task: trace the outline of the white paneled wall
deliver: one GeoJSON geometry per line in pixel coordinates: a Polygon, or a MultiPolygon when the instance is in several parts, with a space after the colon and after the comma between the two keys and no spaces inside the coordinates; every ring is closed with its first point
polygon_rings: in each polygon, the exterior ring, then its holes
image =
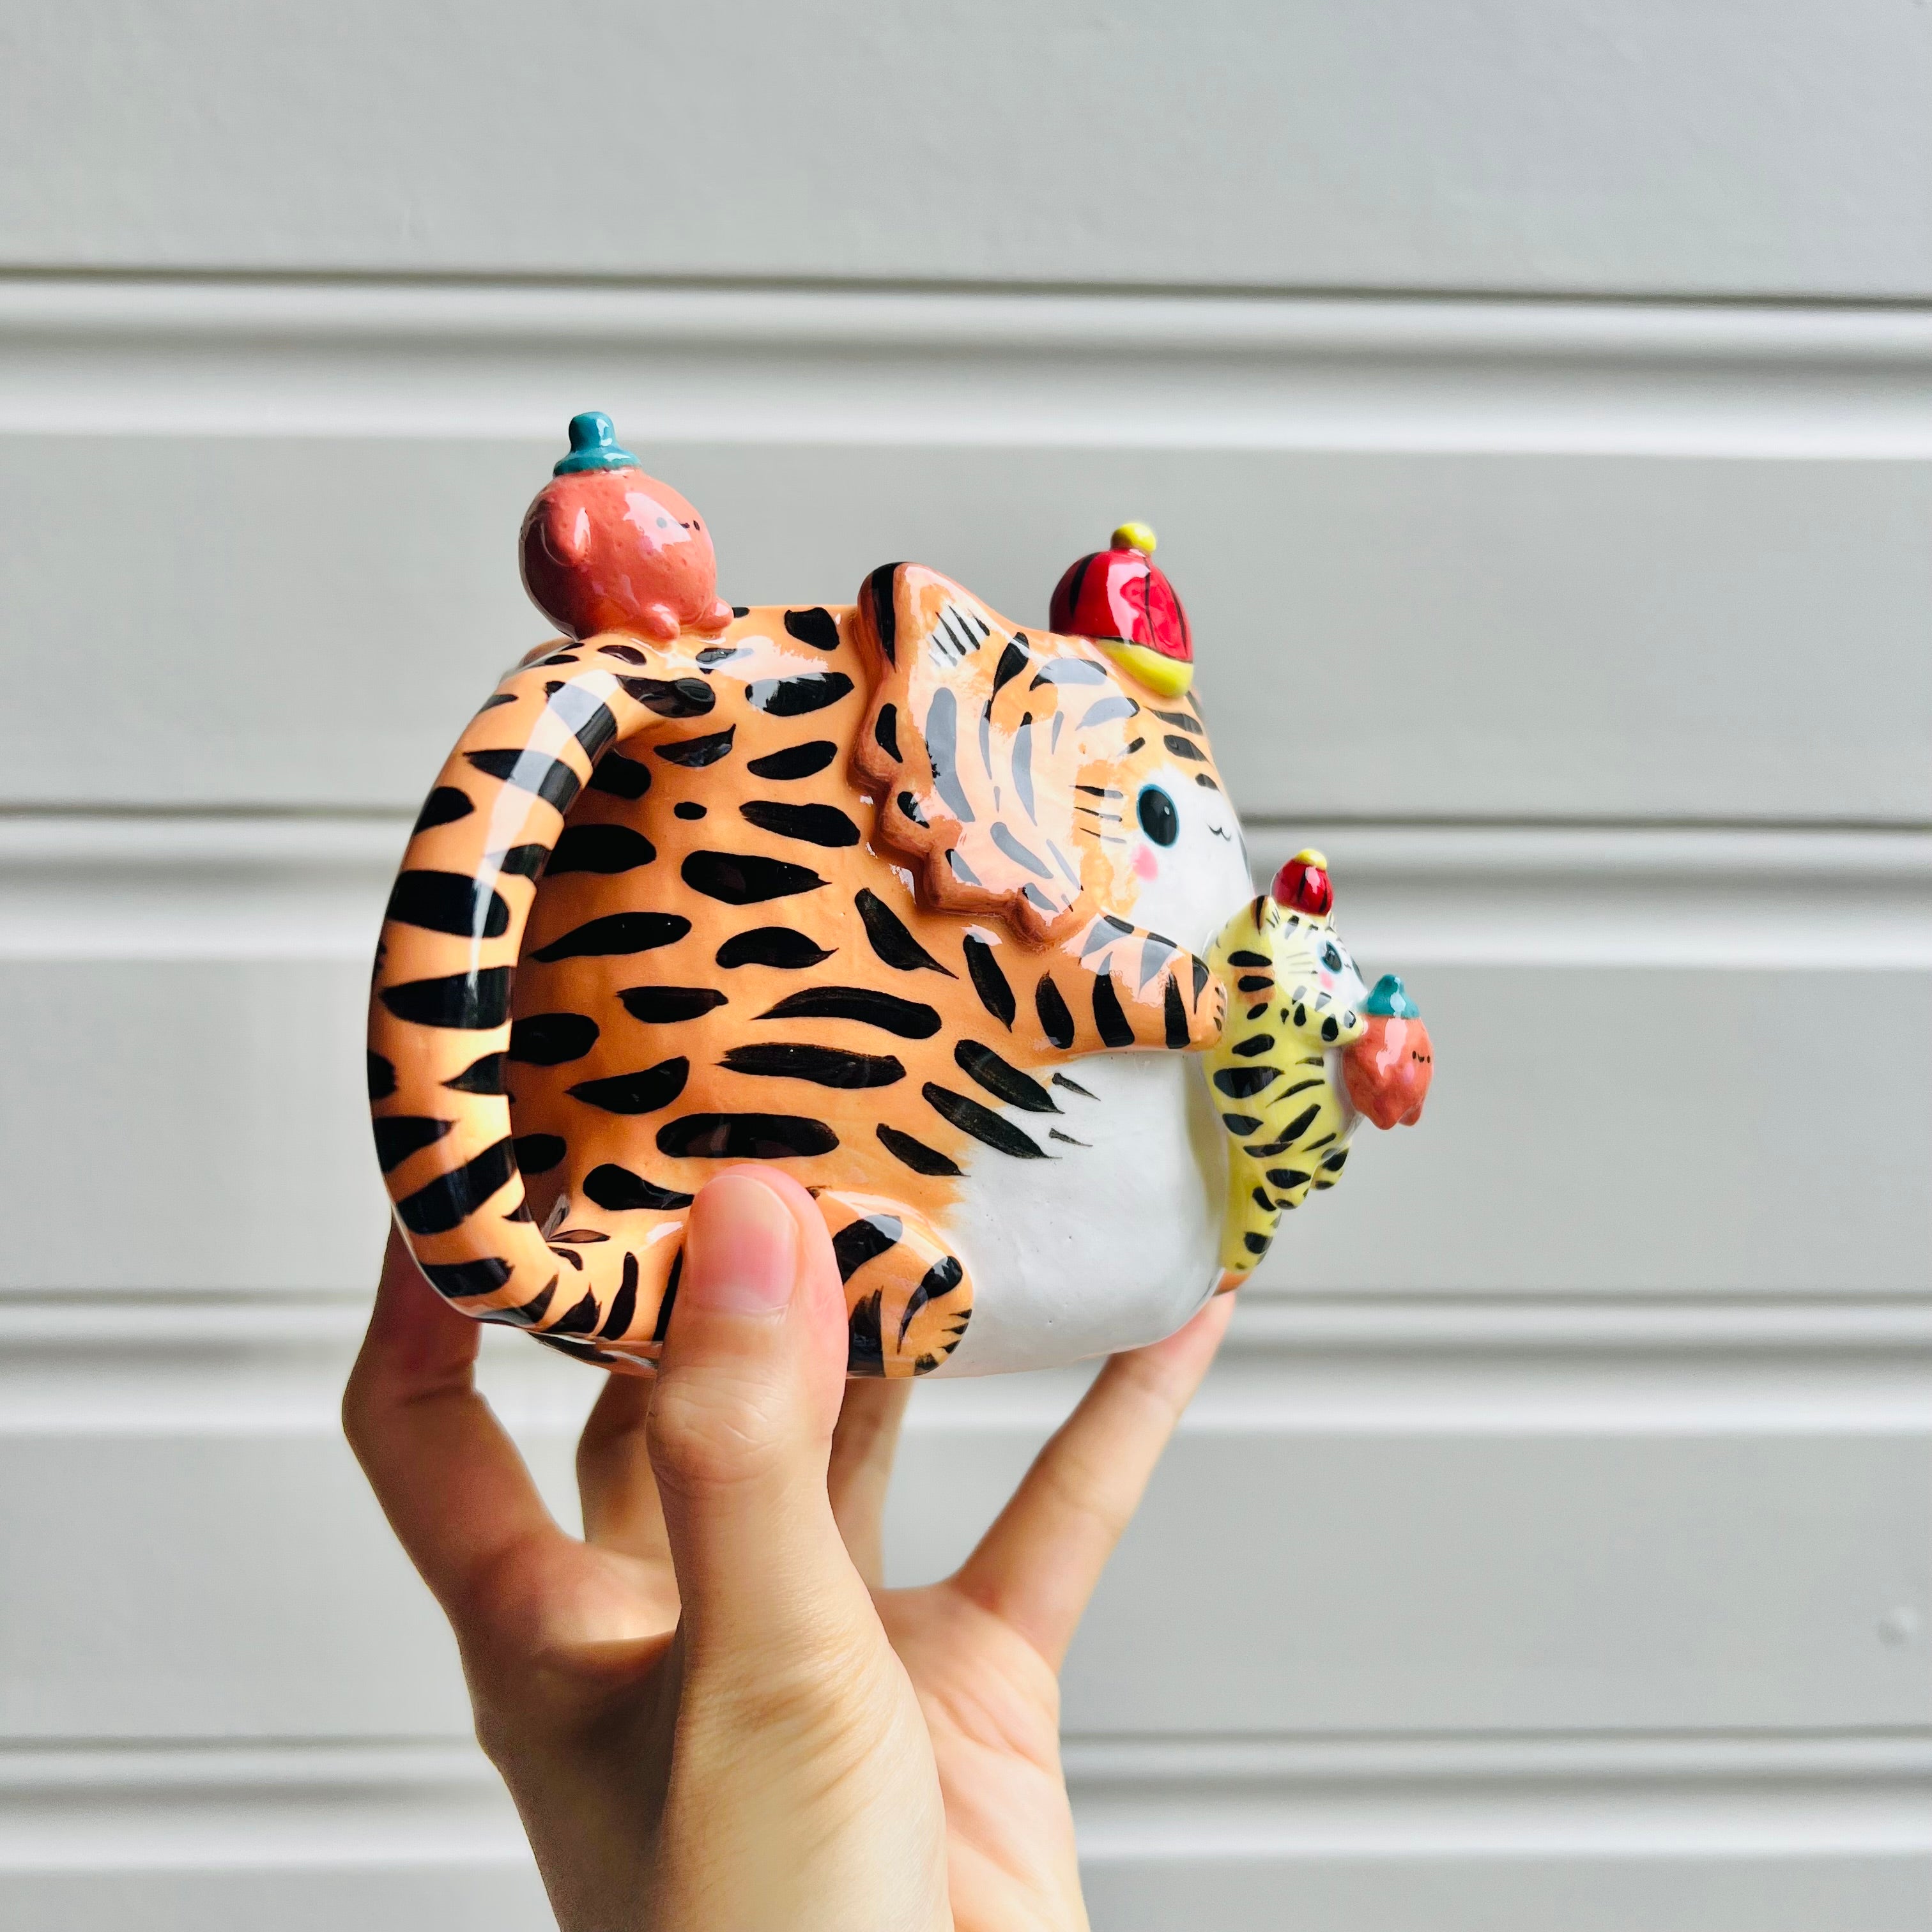
{"type": "MultiPolygon", "coordinates": [[[[540,632],[516,584],[514,529],[574,410],[600,406],[713,522],[730,596],[844,600],[879,560],[917,556],[1035,620],[1060,569],[1125,514],[1148,518],[1197,625],[1204,700],[1265,868],[1310,839],[1328,850],[1354,950],[1404,974],[1431,1020],[1442,1074],[1424,1129],[1363,1149],[1343,1187],[1290,1225],[1106,1582],[1066,1673],[1067,1746],[1096,1926],[1377,1932],[1928,1932],[1932,1886],[1932,10],[1902,0],[1149,6],[818,7],[60,5],[22,0],[0,42],[0,1151],[14,1210],[0,1254],[0,1922],[10,1928],[536,1928],[544,1913],[508,1805],[471,1745],[452,1644],[359,1481],[334,1420],[382,1230],[357,1052],[369,946],[410,811],[479,690],[540,632]]],[[[930,1574],[964,1550],[1080,1382],[1053,1375],[922,1390],[890,1525],[896,1570],[930,1574]]],[[[488,1338],[490,1384],[560,1506],[590,1378],[515,1337],[488,1338]]]]}

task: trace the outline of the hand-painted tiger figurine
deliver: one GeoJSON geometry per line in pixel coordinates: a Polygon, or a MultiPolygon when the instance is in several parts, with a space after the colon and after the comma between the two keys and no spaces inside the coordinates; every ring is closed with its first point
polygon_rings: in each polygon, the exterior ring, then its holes
{"type": "Polygon", "coordinates": [[[675,493],[594,451],[532,509],[525,579],[554,617],[598,631],[556,645],[508,675],[465,731],[422,811],[391,899],[372,992],[368,1071],[378,1150],[406,1239],[432,1284],[466,1313],[520,1326],[584,1360],[635,1369],[657,1354],[675,1300],[684,1211],[706,1178],[732,1160],[782,1160],[818,1197],[846,1284],[852,1373],[986,1372],[1075,1359],[1171,1333],[1216,1288],[1225,1136],[1194,1054],[1221,1037],[1228,995],[1202,949],[1250,888],[1246,854],[1196,707],[1138,682],[1102,642],[1016,626],[938,573],[905,563],[874,571],[855,606],[711,609],[709,536],[675,493]]]}

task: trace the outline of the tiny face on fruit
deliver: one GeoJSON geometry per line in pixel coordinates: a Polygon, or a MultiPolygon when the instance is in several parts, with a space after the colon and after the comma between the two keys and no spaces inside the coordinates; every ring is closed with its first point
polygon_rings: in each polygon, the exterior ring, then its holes
{"type": "Polygon", "coordinates": [[[1345,1055],[1344,1072],[1349,1095],[1359,1112],[1382,1130],[1419,1122],[1432,1074],[1432,1049],[1426,1028],[1420,1018],[1372,1015],[1367,1018],[1366,1031],[1345,1055]]]}
{"type": "Polygon", "coordinates": [[[524,583],[533,601],[561,630],[578,638],[608,631],[628,632],[668,641],[683,629],[715,630],[729,622],[730,610],[716,598],[716,558],[709,532],[694,508],[675,490],[634,468],[583,470],[555,477],[532,503],[524,521],[521,548],[524,583]]]}

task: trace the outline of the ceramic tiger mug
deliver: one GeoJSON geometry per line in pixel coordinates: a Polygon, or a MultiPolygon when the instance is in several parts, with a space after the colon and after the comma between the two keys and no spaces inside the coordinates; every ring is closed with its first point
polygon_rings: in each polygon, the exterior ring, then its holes
{"type": "Polygon", "coordinates": [[[711,533],[689,503],[642,470],[596,413],[571,423],[572,449],[529,510],[521,536],[525,585],[561,635],[506,676],[464,730],[422,807],[388,902],[372,984],[368,1060],[375,1141],[399,1223],[428,1280],[455,1307],[596,1364],[648,1371],[676,1298],[685,1210],[709,1176],[732,1161],[781,1162],[817,1198],[846,1285],[852,1375],[981,1374],[1059,1364],[1162,1338],[1256,1265],[1286,1212],[1339,1178],[1360,1118],[1384,1127],[1418,1118],[1432,1072],[1428,1034],[1396,979],[1365,985],[1335,928],[1326,862],[1306,852],[1255,897],[1241,832],[1196,702],[1189,623],[1138,524],[1066,573],[1044,628],[1011,622],[937,570],[901,562],[873,570],[851,606],[732,607],[718,600],[711,533]]]}

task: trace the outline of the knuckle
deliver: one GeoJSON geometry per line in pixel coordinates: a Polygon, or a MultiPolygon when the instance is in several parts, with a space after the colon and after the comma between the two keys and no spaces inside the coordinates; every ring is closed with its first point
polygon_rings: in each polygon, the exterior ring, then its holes
{"type": "Polygon", "coordinates": [[[794,1432],[782,1393],[768,1384],[706,1374],[702,1377],[667,1375],[659,1381],[650,1412],[646,1432],[651,1461],[660,1482],[688,1494],[732,1488],[770,1474],[786,1459],[794,1432]]]}

